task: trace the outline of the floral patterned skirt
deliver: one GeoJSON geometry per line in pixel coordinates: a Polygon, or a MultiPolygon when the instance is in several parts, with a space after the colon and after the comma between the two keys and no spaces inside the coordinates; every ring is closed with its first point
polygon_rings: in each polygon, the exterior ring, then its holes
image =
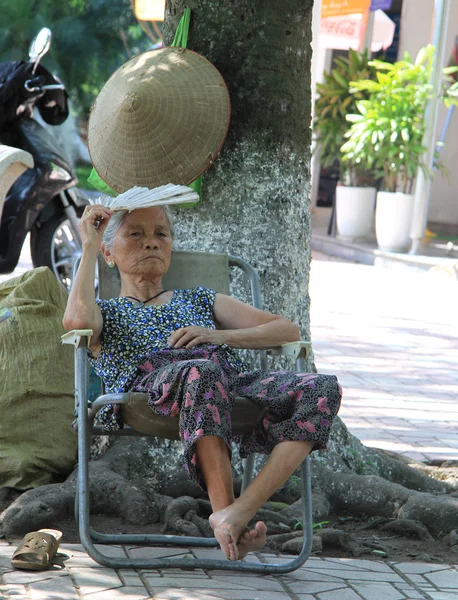
{"type": "MultiPolygon", "coordinates": [[[[301,440],[314,442],[314,450],[326,448],[332,422],[339,409],[341,400],[341,388],[335,376],[285,371],[265,372],[257,370],[240,372],[229,363],[228,355],[224,348],[212,345],[201,345],[192,349],[167,349],[152,353],[139,365],[138,374],[131,387],[133,391],[148,392],[148,404],[155,413],[166,416],[179,416],[179,434],[184,447],[185,467],[191,477],[204,487],[204,482],[196,460],[196,441],[205,436],[218,436],[224,439],[230,453],[232,440],[231,423],[231,410],[236,396],[243,396],[251,399],[266,409],[265,417],[252,432],[238,437],[241,457],[245,457],[252,453],[269,454],[277,443],[284,441],[301,440]]],[[[108,405],[99,412],[98,419],[104,428],[112,431],[122,427],[122,416],[118,405],[108,405]]]]}

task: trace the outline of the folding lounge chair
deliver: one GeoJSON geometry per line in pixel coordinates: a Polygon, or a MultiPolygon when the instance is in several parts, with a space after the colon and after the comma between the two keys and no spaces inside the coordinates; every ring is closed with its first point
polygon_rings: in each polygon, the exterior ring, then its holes
{"type": "MultiPolygon", "coordinates": [[[[141,558],[137,559],[110,557],[100,552],[94,544],[117,544],[216,548],[219,544],[215,538],[207,538],[167,535],[116,535],[100,533],[90,528],[89,491],[89,475],[88,470],[91,434],[120,435],[150,435],[171,439],[178,439],[178,418],[155,416],[147,405],[147,394],[134,392],[103,394],[90,404],[88,400],[88,369],[87,346],[92,330],[75,330],[64,335],[61,342],[75,345],[75,399],[78,428],[78,484],[75,513],[78,520],[81,541],[88,554],[99,564],[112,568],[155,569],[176,568],[239,571],[258,573],[287,573],[299,568],[309,558],[312,542],[312,516],[310,462],[308,456],[300,467],[303,504],[304,542],[300,555],[288,562],[280,564],[262,564],[250,561],[248,556],[242,561],[207,559],[166,558],[152,559],[141,558]],[[95,416],[102,406],[109,403],[122,404],[124,421],[129,425],[115,434],[106,434],[101,427],[93,425],[95,416]]],[[[228,295],[230,267],[238,267],[249,278],[253,305],[261,309],[261,296],[257,272],[247,263],[239,258],[225,254],[175,251],[172,256],[171,268],[164,280],[165,289],[191,288],[202,285],[228,295]]],[[[264,410],[249,399],[237,398],[232,415],[234,434],[251,430],[262,418],[264,410]]],[[[118,277],[101,259],[99,263],[99,296],[104,299],[118,297],[120,283],[118,277]]],[[[311,343],[300,341],[269,350],[269,354],[284,355],[295,359],[297,371],[304,371],[311,343]]],[[[252,478],[255,456],[251,455],[245,460],[242,490],[246,488],[252,478]]],[[[266,351],[259,351],[260,369],[268,371],[266,351]]]]}

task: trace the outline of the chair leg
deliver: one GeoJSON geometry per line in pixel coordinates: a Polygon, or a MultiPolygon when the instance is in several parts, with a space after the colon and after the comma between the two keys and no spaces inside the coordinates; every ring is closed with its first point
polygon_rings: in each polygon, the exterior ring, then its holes
{"type": "Polygon", "coordinates": [[[244,461],[244,469],[242,482],[241,493],[243,493],[251,482],[252,481],[255,461],[255,454],[250,454],[244,461]]]}

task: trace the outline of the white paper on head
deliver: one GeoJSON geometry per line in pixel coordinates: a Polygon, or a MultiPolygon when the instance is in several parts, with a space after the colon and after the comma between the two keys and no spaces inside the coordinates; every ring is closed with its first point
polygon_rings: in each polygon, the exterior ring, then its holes
{"type": "Polygon", "coordinates": [[[116,197],[106,196],[100,197],[95,200],[89,200],[91,205],[100,204],[114,211],[119,211],[124,210],[129,212],[136,209],[165,205],[179,204],[198,201],[199,195],[191,187],[172,184],[167,184],[151,189],[144,187],[134,187],[121,194],[116,197]]]}

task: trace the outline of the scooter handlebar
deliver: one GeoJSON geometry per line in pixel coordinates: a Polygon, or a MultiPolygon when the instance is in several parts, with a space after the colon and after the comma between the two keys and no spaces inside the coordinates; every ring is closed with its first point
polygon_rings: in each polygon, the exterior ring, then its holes
{"type": "Polygon", "coordinates": [[[42,77],[38,77],[33,79],[27,80],[24,84],[25,89],[30,93],[36,92],[41,93],[42,91],[53,90],[65,90],[64,84],[56,84],[40,85],[40,83],[35,80],[42,80],[42,77]]]}

